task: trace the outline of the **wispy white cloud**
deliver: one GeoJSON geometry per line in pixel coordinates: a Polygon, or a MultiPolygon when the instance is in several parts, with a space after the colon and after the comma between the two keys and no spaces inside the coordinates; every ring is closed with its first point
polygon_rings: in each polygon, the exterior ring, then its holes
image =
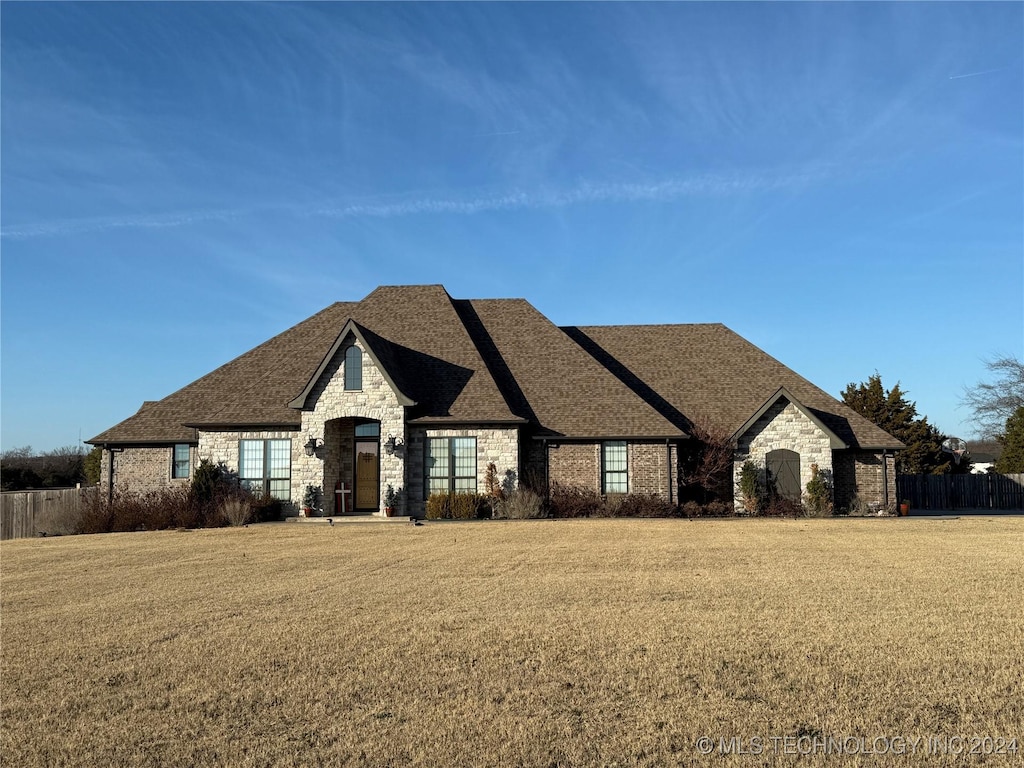
{"type": "Polygon", "coordinates": [[[14,240],[25,240],[43,237],[52,237],[81,235],[120,229],[150,229],[183,227],[206,221],[226,220],[238,218],[249,212],[240,210],[207,210],[203,211],[176,212],[164,214],[117,217],[97,217],[81,219],[70,219],[3,228],[0,233],[3,238],[14,240]]]}
{"type": "Polygon", "coordinates": [[[256,214],[264,215],[275,213],[335,219],[348,218],[392,218],[423,214],[443,214],[466,215],[495,211],[556,208],[600,202],[661,203],[692,197],[719,197],[784,189],[799,189],[828,178],[828,169],[821,167],[783,173],[733,174],[709,174],[644,182],[599,182],[583,181],[574,186],[560,189],[515,190],[473,195],[411,195],[400,199],[346,202],[317,202],[305,205],[285,204],[233,209],[213,209],[173,212],[165,214],[63,220],[2,228],[0,232],[3,238],[14,240],[87,234],[119,229],[150,229],[186,227],[204,222],[233,220],[256,214]]]}
{"type": "Polygon", "coordinates": [[[999,72],[1005,68],[995,68],[981,71],[949,76],[950,81],[951,80],[974,77],[999,72]]]}

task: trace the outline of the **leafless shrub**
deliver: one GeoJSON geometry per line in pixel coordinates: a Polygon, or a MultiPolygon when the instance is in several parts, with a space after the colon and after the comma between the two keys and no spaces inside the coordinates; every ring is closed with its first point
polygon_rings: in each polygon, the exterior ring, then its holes
{"type": "Polygon", "coordinates": [[[733,466],[736,447],[729,431],[715,424],[705,417],[698,417],[692,423],[689,430],[694,439],[691,450],[680,450],[680,478],[688,494],[697,497],[690,500],[703,502],[728,499],[731,494],[733,466]]]}
{"type": "Polygon", "coordinates": [[[693,501],[685,502],[681,507],[680,511],[683,516],[688,518],[709,517],[720,517],[735,516],[735,511],[731,503],[722,501],[713,501],[703,505],[693,501]]]}
{"type": "Polygon", "coordinates": [[[542,497],[530,489],[524,487],[507,492],[498,500],[494,502],[494,511],[496,517],[508,519],[529,519],[545,517],[545,512],[542,497]]]}
{"type": "Polygon", "coordinates": [[[76,534],[81,528],[82,512],[81,508],[68,508],[66,509],[44,509],[35,516],[35,530],[43,535],[55,536],[76,534]]]}
{"type": "Polygon", "coordinates": [[[590,517],[599,515],[604,505],[602,497],[594,490],[580,486],[564,485],[556,482],[552,484],[549,500],[553,516],[567,518],[590,517]]]}
{"type": "Polygon", "coordinates": [[[242,526],[249,522],[252,512],[252,506],[249,499],[241,497],[223,499],[219,506],[219,512],[222,518],[231,526],[242,526]]]}

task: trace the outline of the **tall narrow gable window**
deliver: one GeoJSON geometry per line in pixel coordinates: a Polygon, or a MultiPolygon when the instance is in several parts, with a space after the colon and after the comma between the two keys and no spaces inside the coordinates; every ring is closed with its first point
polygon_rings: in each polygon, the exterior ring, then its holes
{"type": "Polygon", "coordinates": [[[362,352],[358,346],[353,345],[345,351],[344,376],[344,389],[350,391],[357,391],[362,389],[362,352]]]}
{"type": "Polygon", "coordinates": [[[475,493],[477,489],[477,478],[476,437],[453,437],[451,438],[430,438],[427,442],[427,453],[426,457],[427,469],[427,496],[434,493],[475,493]]]}
{"type": "Polygon", "coordinates": [[[627,445],[625,441],[607,441],[602,444],[602,489],[604,493],[626,493],[628,489],[628,472],[627,445]]]}
{"type": "Polygon", "coordinates": [[[190,475],[190,446],[187,444],[176,444],[173,449],[171,477],[174,479],[187,479],[190,475]]]}
{"type": "Polygon", "coordinates": [[[287,439],[273,439],[271,440],[241,440],[239,444],[239,476],[242,483],[255,493],[286,501],[290,499],[290,475],[291,441],[287,439]]]}

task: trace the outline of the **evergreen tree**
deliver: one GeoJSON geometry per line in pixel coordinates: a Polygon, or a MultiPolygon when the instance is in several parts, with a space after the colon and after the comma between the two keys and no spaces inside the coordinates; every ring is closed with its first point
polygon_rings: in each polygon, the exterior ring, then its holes
{"type": "Polygon", "coordinates": [[[907,448],[897,453],[896,466],[898,472],[904,474],[930,474],[961,473],[970,472],[970,460],[965,456],[957,466],[951,455],[943,452],[940,446],[945,438],[925,417],[918,418],[915,403],[908,401],[898,382],[889,392],[884,389],[880,375],[876,373],[860,384],[850,383],[841,394],[844,403],[905,444],[907,448]]]}
{"type": "Polygon", "coordinates": [[[83,474],[86,484],[91,485],[98,485],[101,477],[102,449],[99,447],[93,447],[89,453],[84,456],[83,463],[83,474]]]}
{"type": "Polygon", "coordinates": [[[1004,474],[1017,473],[1024,473],[1024,406],[1021,406],[1007,419],[1004,434],[998,439],[1002,445],[1002,452],[994,467],[996,472],[1004,474]]]}

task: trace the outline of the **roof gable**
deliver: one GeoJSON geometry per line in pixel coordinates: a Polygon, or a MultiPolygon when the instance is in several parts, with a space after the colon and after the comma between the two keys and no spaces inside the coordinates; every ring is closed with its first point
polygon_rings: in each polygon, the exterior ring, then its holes
{"type": "Polygon", "coordinates": [[[320,364],[309,379],[303,390],[289,404],[290,408],[305,409],[309,407],[307,402],[317,383],[330,366],[335,355],[350,336],[356,338],[395,394],[400,405],[409,407],[416,405],[415,401],[406,395],[396,383],[388,365],[383,364],[385,359],[393,360],[393,356],[386,348],[387,342],[374,334],[369,333],[350,318],[344,326],[320,364]]]}
{"type": "Polygon", "coordinates": [[[830,446],[833,450],[850,447],[833,432],[809,409],[805,406],[784,387],[780,387],[762,406],[755,411],[752,416],[731,435],[733,440],[739,439],[743,435],[766,413],[777,403],[781,400],[785,400],[791,404],[806,418],[810,421],[829,438],[830,446]]]}

